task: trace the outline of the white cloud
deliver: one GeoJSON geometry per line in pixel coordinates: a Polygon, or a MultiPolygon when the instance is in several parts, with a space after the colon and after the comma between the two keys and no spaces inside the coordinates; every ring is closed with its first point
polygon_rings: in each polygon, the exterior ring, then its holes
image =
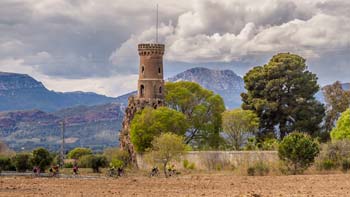
{"type": "Polygon", "coordinates": [[[297,53],[307,58],[312,70],[317,73],[323,83],[330,83],[337,79],[345,81],[350,74],[349,64],[350,44],[350,1],[344,0],[179,0],[160,1],[156,0],[130,0],[126,4],[125,0],[40,0],[1,0],[0,5],[0,71],[27,73],[37,78],[50,88],[62,91],[72,91],[76,90],[93,91],[110,95],[116,95],[135,89],[138,64],[137,44],[143,42],[153,42],[155,35],[155,4],[160,3],[160,41],[166,43],[166,52],[165,59],[171,68],[186,61],[181,68],[210,62],[218,65],[222,63],[244,65],[247,69],[252,66],[264,64],[274,53],[287,51],[297,53]]]}

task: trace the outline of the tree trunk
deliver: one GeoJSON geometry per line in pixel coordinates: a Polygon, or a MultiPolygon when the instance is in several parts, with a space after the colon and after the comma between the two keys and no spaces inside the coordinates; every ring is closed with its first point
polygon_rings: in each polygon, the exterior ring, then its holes
{"type": "Polygon", "coordinates": [[[166,161],[163,165],[163,169],[165,177],[168,178],[167,169],[166,170],[167,163],[166,161]]]}

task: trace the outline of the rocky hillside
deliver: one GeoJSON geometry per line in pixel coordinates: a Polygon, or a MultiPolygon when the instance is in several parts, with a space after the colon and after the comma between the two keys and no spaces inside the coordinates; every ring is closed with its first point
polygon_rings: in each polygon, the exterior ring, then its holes
{"type": "Polygon", "coordinates": [[[242,78],[234,73],[232,70],[214,70],[206,68],[192,68],[176,75],[176,76],[169,78],[168,81],[176,82],[177,81],[188,81],[195,82],[208,89],[211,90],[217,94],[220,94],[223,98],[227,107],[231,109],[234,108],[240,107],[241,103],[241,99],[240,94],[245,91],[244,86],[244,82],[242,78]]]}
{"type": "Polygon", "coordinates": [[[65,134],[66,140],[66,148],[69,149],[79,146],[90,147],[97,151],[109,146],[118,146],[118,134],[124,114],[119,104],[103,104],[105,105],[87,106],[79,106],[65,109],[55,112],[49,113],[38,110],[3,112],[0,113],[0,139],[4,141],[10,148],[18,151],[21,150],[30,150],[38,146],[42,146],[55,151],[59,150],[61,139],[61,121],[64,119],[66,123],[66,130],[65,134]]]}
{"type": "Polygon", "coordinates": [[[25,110],[37,109],[48,112],[70,107],[81,105],[86,105],[88,106],[102,104],[113,102],[116,99],[93,93],[77,92],[73,92],[63,93],[47,90],[41,82],[37,81],[28,75],[23,74],[9,73],[0,72],[0,111],[25,110]]]}

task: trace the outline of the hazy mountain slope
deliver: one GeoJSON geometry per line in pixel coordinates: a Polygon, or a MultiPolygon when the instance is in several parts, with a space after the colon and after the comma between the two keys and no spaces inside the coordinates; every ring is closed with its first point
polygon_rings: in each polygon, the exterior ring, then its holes
{"type": "Polygon", "coordinates": [[[241,103],[241,99],[240,94],[245,91],[244,86],[244,82],[242,78],[234,73],[232,70],[214,70],[206,68],[202,68],[198,67],[199,68],[193,68],[180,73],[175,76],[168,79],[168,81],[174,82],[179,81],[188,81],[195,82],[208,89],[222,96],[225,102],[225,105],[229,108],[235,108],[240,107],[241,103]]]}
{"type": "Polygon", "coordinates": [[[66,122],[66,130],[65,134],[66,140],[66,148],[69,149],[78,146],[92,147],[95,150],[102,150],[105,146],[118,146],[118,134],[124,114],[122,112],[119,104],[103,104],[105,105],[91,106],[80,106],[61,110],[53,113],[49,113],[37,110],[6,112],[0,112],[0,138],[7,143],[11,149],[18,150],[22,149],[26,150],[30,150],[36,147],[41,146],[48,148],[51,150],[59,150],[61,140],[61,122],[64,118],[66,122]]]}
{"type": "Polygon", "coordinates": [[[75,92],[62,93],[58,92],[50,91],[44,87],[44,86],[41,82],[37,81],[28,75],[12,73],[6,73],[0,72],[0,111],[27,110],[36,109],[44,111],[53,111],[69,107],[80,105],[94,105],[108,103],[114,101],[115,98],[111,98],[93,93],[75,92]]]}

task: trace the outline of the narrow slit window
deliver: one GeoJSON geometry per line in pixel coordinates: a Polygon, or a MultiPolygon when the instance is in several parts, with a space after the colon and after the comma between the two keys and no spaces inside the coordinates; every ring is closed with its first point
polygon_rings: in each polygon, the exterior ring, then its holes
{"type": "Polygon", "coordinates": [[[144,95],[144,85],[141,85],[140,88],[140,97],[143,97],[144,95]]]}

